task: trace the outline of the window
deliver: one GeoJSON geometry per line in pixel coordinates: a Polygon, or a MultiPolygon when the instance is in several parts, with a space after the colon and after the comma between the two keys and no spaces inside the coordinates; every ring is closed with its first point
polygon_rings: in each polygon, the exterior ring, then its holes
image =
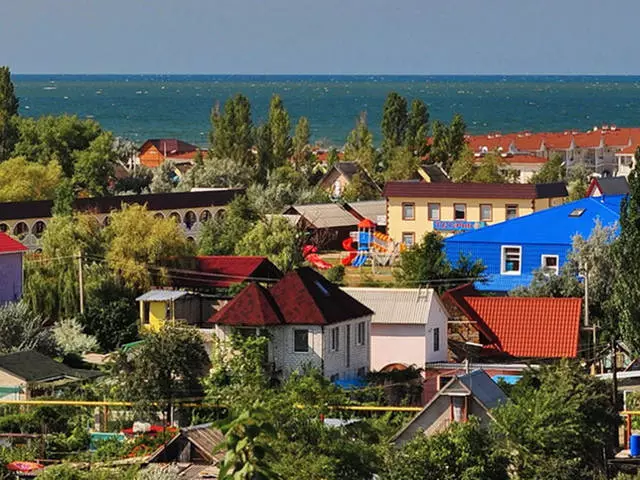
{"type": "Polygon", "coordinates": [[[521,275],[521,262],[522,250],[520,246],[503,246],[501,254],[501,273],[509,275],[521,275]]]}
{"type": "Polygon", "coordinates": [[[518,217],[518,205],[506,205],[505,209],[506,209],[505,215],[506,219],[507,220],[512,219],[518,217]]]}
{"type": "Polygon", "coordinates": [[[365,367],[361,367],[357,369],[357,376],[361,378],[365,377],[366,371],[365,367]]]}
{"type": "Polygon", "coordinates": [[[492,221],[492,205],[490,204],[480,204],[480,221],[492,221]]]}
{"type": "Polygon", "coordinates": [[[440,332],[439,328],[434,328],[433,331],[433,351],[435,352],[439,351],[440,347],[440,332]]]}
{"type": "Polygon", "coordinates": [[[569,217],[579,217],[587,210],[584,208],[573,209],[569,214],[569,217]]]}
{"type": "Polygon", "coordinates": [[[437,389],[440,390],[450,382],[453,378],[454,377],[448,376],[439,376],[438,378],[438,382],[437,389]]]}
{"type": "Polygon", "coordinates": [[[13,232],[14,236],[21,240],[29,233],[29,229],[26,223],[22,222],[19,222],[14,228],[13,232]]]}
{"type": "Polygon", "coordinates": [[[465,220],[466,218],[466,204],[454,204],[454,220],[465,220]]]}
{"type": "Polygon", "coordinates": [[[186,227],[190,230],[193,227],[197,220],[197,218],[196,214],[192,211],[187,211],[185,214],[184,219],[184,223],[186,227]]]}
{"type": "Polygon", "coordinates": [[[308,336],[309,338],[309,330],[303,329],[295,329],[294,332],[294,352],[304,353],[309,351],[308,336]]]}
{"type": "Polygon", "coordinates": [[[339,344],[340,340],[339,335],[339,327],[334,327],[336,328],[331,329],[331,351],[338,351],[339,349],[339,344]]]}
{"type": "Polygon", "coordinates": [[[559,274],[559,259],[558,255],[541,255],[541,267],[544,273],[549,274],[559,274]]]}
{"type": "Polygon", "coordinates": [[[210,211],[208,210],[203,210],[201,214],[200,215],[200,222],[203,223],[204,223],[211,219],[212,216],[210,211]]]}
{"type": "Polygon", "coordinates": [[[32,229],[32,233],[37,237],[35,238],[41,238],[46,228],[46,224],[42,221],[37,221],[34,225],[32,229]]]}
{"type": "Polygon", "coordinates": [[[366,327],[365,322],[359,322],[357,325],[357,338],[356,336],[357,345],[365,345],[366,341],[365,337],[366,331],[366,327]]]}
{"type": "Polygon", "coordinates": [[[438,203],[429,203],[428,206],[428,220],[436,221],[440,220],[440,204],[438,203]]]}
{"type": "Polygon", "coordinates": [[[402,206],[402,219],[405,220],[414,220],[415,218],[415,204],[413,203],[403,203],[402,206]]]}
{"type": "Polygon", "coordinates": [[[415,233],[413,232],[404,232],[402,235],[402,243],[406,245],[407,247],[411,247],[414,245],[415,241],[415,233]]]}

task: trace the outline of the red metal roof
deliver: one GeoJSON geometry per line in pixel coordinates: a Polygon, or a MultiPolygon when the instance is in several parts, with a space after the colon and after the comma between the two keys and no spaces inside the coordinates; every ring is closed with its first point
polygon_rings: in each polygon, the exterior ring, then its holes
{"type": "Polygon", "coordinates": [[[22,252],[28,250],[28,248],[18,241],[14,239],[5,233],[0,233],[0,254],[13,253],[18,252],[22,252]]]}
{"type": "Polygon", "coordinates": [[[546,358],[577,357],[578,350],[582,298],[486,297],[471,296],[465,297],[465,301],[478,315],[496,336],[498,340],[494,347],[511,356],[522,358],[546,358]]]}
{"type": "Polygon", "coordinates": [[[256,256],[196,256],[197,270],[207,275],[202,275],[210,280],[210,286],[225,288],[243,281],[252,280],[263,282],[276,281],[282,277],[282,272],[271,262],[266,257],[256,256]]]}
{"type": "Polygon", "coordinates": [[[210,323],[238,326],[246,326],[275,325],[275,318],[281,323],[299,325],[328,325],[373,314],[371,310],[343,291],[338,287],[310,268],[304,267],[288,273],[275,285],[268,290],[251,286],[246,288],[231,301],[209,319],[210,323]]]}
{"type": "Polygon", "coordinates": [[[533,184],[495,183],[437,183],[405,181],[386,182],[383,192],[384,197],[401,197],[410,198],[415,197],[438,198],[482,198],[521,199],[564,197],[568,195],[565,183],[533,184]]]}

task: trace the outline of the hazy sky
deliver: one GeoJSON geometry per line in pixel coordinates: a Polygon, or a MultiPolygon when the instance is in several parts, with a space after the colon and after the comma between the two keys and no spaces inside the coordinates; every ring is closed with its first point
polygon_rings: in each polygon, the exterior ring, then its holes
{"type": "Polygon", "coordinates": [[[331,74],[370,73],[441,74],[472,73],[640,74],[640,26],[640,0],[416,0],[0,0],[0,64],[8,64],[14,73],[229,73],[284,74],[327,73],[331,74]]]}

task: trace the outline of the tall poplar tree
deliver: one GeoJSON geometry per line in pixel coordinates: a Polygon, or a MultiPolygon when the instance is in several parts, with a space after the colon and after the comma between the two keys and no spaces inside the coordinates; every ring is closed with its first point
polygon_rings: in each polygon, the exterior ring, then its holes
{"type": "Polygon", "coordinates": [[[355,162],[365,169],[370,176],[374,175],[377,169],[376,160],[376,152],[373,143],[373,136],[368,128],[366,112],[362,112],[356,122],[356,126],[349,135],[345,146],[344,155],[345,160],[355,162]]]}
{"type": "Polygon", "coordinates": [[[274,94],[271,99],[268,119],[268,123],[272,139],[274,161],[276,162],[278,166],[284,165],[292,153],[292,140],[290,134],[291,127],[289,115],[285,108],[280,95],[274,94]]]}
{"type": "Polygon", "coordinates": [[[310,128],[308,119],[303,116],[299,120],[296,126],[293,139],[293,154],[292,156],[296,169],[301,170],[305,170],[311,158],[310,143],[310,128]]]}
{"type": "Polygon", "coordinates": [[[387,97],[384,104],[381,127],[383,138],[383,148],[390,149],[402,145],[405,139],[405,134],[407,127],[408,120],[407,107],[407,100],[396,92],[390,92],[387,97]]]}
{"type": "Polygon", "coordinates": [[[449,156],[452,161],[457,160],[463,152],[465,145],[466,124],[462,116],[456,112],[449,127],[448,143],[449,151],[449,156]]]}
{"type": "Polygon", "coordinates": [[[427,139],[429,131],[429,115],[427,106],[421,99],[413,99],[411,106],[411,110],[408,117],[407,128],[405,134],[405,145],[410,152],[417,156],[421,157],[427,154],[428,148],[427,139]]]}
{"type": "Polygon", "coordinates": [[[222,113],[218,106],[214,107],[211,117],[212,129],[210,135],[211,151],[214,158],[223,159],[230,159],[241,164],[251,164],[253,160],[253,154],[251,150],[253,143],[253,125],[251,117],[251,106],[248,98],[241,94],[237,94],[225,103],[222,113]]]}
{"type": "Polygon", "coordinates": [[[17,140],[17,130],[14,118],[18,116],[19,101],[14,92],[14,86],[11,80],[11,76],[10,69],[5,65],[0,68],[0,161],[6,160],[10,155],[17,140]]]}

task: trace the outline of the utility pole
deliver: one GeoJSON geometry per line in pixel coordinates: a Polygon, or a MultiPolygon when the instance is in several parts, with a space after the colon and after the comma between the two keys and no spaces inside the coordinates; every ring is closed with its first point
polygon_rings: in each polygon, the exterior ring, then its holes
{"type": "Polygon", "coordinates": [[[617,365],[617,342],[615,337],[612,337],[611,342],[611,352],[612,374],[612,397],[614,408],[618,411],[618,404],[617,400],[618,396],[617,365]]]}
{"type": "Polygon", "coordinates": [[[78,263],[78,270],[79,292],[79,301],[80,313],[84,315],[84,292],[83,269],[83,258],[82,253],[80,250],[77,255],[78,263]]]}

